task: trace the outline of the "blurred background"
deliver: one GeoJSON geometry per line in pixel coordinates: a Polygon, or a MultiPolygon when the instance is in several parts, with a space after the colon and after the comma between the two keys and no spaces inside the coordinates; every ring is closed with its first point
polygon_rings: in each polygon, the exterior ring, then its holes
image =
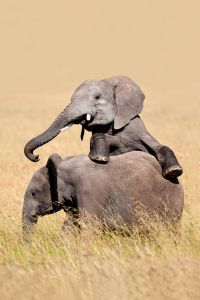
{"type": "Polygon", "coordinates": [[[72,91],[86,79],[101,79],[117,75],[125,75],[132,78],[143,90],[148,89],[167,93],[200,88],[200,4],[200,0],[106,0],[57,0],[17,0],[0,1],[0,95],[14,94],[63,93],[72,91]]]}
{"type": "Polygon", "coordinates": [[[199,136],[200,120],[200,0],[39,0],[0,0],[0,196],[0,298],[8,300],[47,299],[63,300],[68,299],[147,299],[199,299],[200,265],[200,227],[199,223],[200,207],[200,140],[199,136]],[[169,146],[175,153],[184,171],[180,179],[183,185],[185,194],[185,203],[180,236],[165,232],[155,233],[155,240],[144,240],[120,237],[100,236],[99,240],[92,235],[85,240],[62,235],[61,229],[65,216],[64,212],[40,218],[33,244],[24,244],[22,236],[21,218],[24,195],[30,180],[36,170],[45,165],[50,155],[56,152],[62,157],[89,153],[90,137],[91,133],[86,132],[82,143],[80,139],[81,125],[74,126],[34,152],[40,155],[40,160],[37,164],[30,161],[24,155],[24,147],[29,140],[45,131],[69,102],[73,92],[85,79],[101,79],[124,74],[132,79],[139,85],[146,96],[141,116],[148,130],[161,144],[169,146]]]}

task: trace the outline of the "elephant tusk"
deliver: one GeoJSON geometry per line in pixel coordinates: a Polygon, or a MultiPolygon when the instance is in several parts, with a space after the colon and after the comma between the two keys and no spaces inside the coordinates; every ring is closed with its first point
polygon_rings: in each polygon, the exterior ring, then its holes
{"type": "Polygon", "coordinates": [[[74,124],[72,123],[69,124],[64,127],[65,128],[60,129],[60,131],[63,131],[69,128],[74,124]]]}
{"type": "Polygon", "coordinates": [[[89,114],[86,115],[86,120],[89,121],[91,120],[91,115],[89,114]]]}

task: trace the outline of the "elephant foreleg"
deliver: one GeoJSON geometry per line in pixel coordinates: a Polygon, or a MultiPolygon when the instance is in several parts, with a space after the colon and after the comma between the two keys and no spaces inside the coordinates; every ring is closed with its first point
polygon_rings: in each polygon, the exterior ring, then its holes
{"type": "Polygon", "coordinates": [[[94,161],[107,163],[109,160],[110,155],[110,151],[108,143],[104,134],[102,133],[94,133],[91,138],[90,143],[90,151],[89,155],[90,159],[94,161]]]}
{"type": "Polygon", "coordinates": [[[71,232],[72,234],[76,234],[79,230],[80,227],[79,214],[77,210],[73,208],[70,208],[65,210],[66,214],[66,217],[64,223],[62,227],[62,230],[68,232],[68,233],[71,232]]]}

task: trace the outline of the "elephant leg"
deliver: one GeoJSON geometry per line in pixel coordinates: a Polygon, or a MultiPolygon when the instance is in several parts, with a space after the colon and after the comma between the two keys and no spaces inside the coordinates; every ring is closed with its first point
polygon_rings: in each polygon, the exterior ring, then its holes
{"type": "Polygon", "coordinates": [[[164,178],[169,179],[175,178],[179,176],[183,173],[183,170],[178,161],[174,153],[169,147],[159,144],[153,137],[149,135],[149,136],[142,140],[142,141],[149,153],[155,156],[160,164],[162,169],[162,174],[164,178]]]}
{"type": "Polygon", "coordinates": [[[163,176],[167,179],[170,179],[175,178],[179,176],[183,173],[183,170],[178,161],[174,153],[169,147],[161,145],[158,141],[149,134],[144,125],[144,124],[140,118],[139,117],[136,121],[137,128],[140,135],[138,135],[138,139],[147,150],[148,152],[156,157],[162,168],[162,172],[163,176]]]}
{"type": "Polygon", "coordinates": [[[133,121],[133,125],[134,125],[133,129],[135,136],[136,140],[140,141],[140,144],[142,144],[150,154],[154,155],[160,164],[162,169],[162,173],[164,178],[169,179],[174,178],[180,176],[183,172],[183,170],[176,157],[174,153],[169,147],[161,145],[160,143],[149,134],[141,118],[135,118],[133,121]]]}
{"type": "Polygon", "coordinates": [[[69,233],[70,231],[72,234],[76,234],[79,230],[80,226],[79,218],[79,214],[77,210],[73,208],[69,208],[71,209],[66,210],[66,217],[64,223],[62,227],[62,230],[69,233]]]}
{"type": "Polygon", "coordinates": [[[92,236],[91,235],[91,233],[94,234],[98,232],[101,232],[103,228],[103,224],[100,219],[101,219],[100,217],[93,213],[89,209],[89,211],[85,209],[80,209],[80,232],[82,237],[92,236]]]}
{"type": "Polygon", "coordinates": [[[164,178],[165,177],[167,179],[171,179],[180,176],[183,172],[183,170],[178,161],[174,153],[169,147],[161,145],[159,149],[156,153],[156,156],[162,168],[162,173],[164,178]]]}
{"type": "Polygon", "coordinates": [[[109,160],[110,155],[110,151],[108,143],[104,134],[102,133],[94,133],[91,138],[90,143],[90,151],[89,155],[90,159],[94,161],[107,163],[109,160]]]}

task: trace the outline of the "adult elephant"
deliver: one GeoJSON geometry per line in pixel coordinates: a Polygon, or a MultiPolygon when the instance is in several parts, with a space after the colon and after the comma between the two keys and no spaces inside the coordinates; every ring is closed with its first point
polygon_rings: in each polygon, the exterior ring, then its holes
{"type": "Polygon", "coordinates": [[[24,230],[28,229],[37,222],[38,216],[53,213],[61,209],[65,209],[71,217],[73,222],[77,224],[77,218],[83,218],[86,211],[90,222],[94,222],[94,215],[101,223],[105,223],[112,228],[125,223],[131,230],[135,226],[143,224],[144,218],[159,214],[163,220],[175,223],[181,221],[184,201],[184,195],[182,186],[179,180],[176,178],[169,180],[163,179],[161,167],[155,158],[151,154],[135,151],[118,156],[112,156],[108,164],[94,164],[86,155],[82,155],[73,157],[67,157],[62,160],[58,154],[51,155],[48,160],[47,165],[36,171],[31,180],[25,193],[22,217],[24,230]]]}
{"type": "Polygon", "coordinates": [[[84,134],[84,129],[92,132],[89,157],[95,161],[107,162],[109,159],[109,155],[117,155],[136,150],[147,152],[155,156],[159,162],[162,168],[164,178],[172,178],[182,175],[182,168],[178,162],[172,150],[167,147],[162,145],[148,133],[142,121],[139,116],[143,107],[143,102],[145,97],[139,86],[134,83],[131,79],[123,76],[118,76],[103,80],[88,80],[76,89],[71,99],[71,103],[64,109],[47,130],[27,143],[24,150],[26,155],[30,160],[35,162],[39,160],[39,155],[34,155],[33,151],[37,148],[47,143],[58,135],[63,130],[68,128],[73,124],[82,124],[82,139],[84,134]]]}

